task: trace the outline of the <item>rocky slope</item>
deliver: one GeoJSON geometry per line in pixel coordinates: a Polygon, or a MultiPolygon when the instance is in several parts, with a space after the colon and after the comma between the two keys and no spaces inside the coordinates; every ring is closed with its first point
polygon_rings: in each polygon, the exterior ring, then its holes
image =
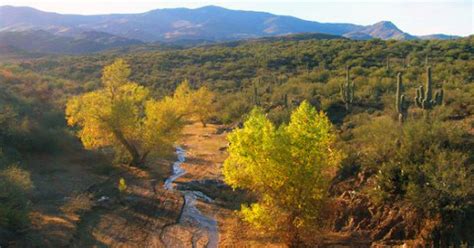
{"type": "MultiPolygon", "coordinates": [[[[417,38],[400,30],[392,22],[382,22],[367,26],[345,23],[325,23],[304,20],[289,16],[276,15],[264,12],[232,10],[214,6],[209,6],[193,9],[182,8],[168,9],[157,9],[143,13],[129,14],[90,15],[90,16],[51,13],[25,7],[1,6],[0,11],[0,31],[22,31],[34,29],[40,29],[50,32],[55,35],[76,37],[76,35],[87,31],[102,32],[133,40],[140,40],[145,42],[191,40],[226,41],[301,33],[321,33],[348,37],[358,39],[378,38],[383,39],[412,39],[417,38]]],[[[433,38],[445,38],[438,35],[433,38]]]]}

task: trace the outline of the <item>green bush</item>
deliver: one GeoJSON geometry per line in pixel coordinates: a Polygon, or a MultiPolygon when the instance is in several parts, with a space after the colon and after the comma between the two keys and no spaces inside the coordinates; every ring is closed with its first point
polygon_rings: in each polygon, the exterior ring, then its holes
{"type": "Polygon", "coordinates": [[[363,167],[377,169],[375,177],[377,185],[374,195],[376,200],[389,201],[406,201],[421,210],[427,218],[436,218],[440,221],[434,241],[448,237],[452,238],[450,242],[472,241],[473,237],[468,234],[474,232],[471,225],[474,220],[474,174],[472,144],[465,140],[472,140],[472,135],[450,122],[442,122],[432,115],[431,120],[423,119],[407,121],[403,126],[398,125],[389,118],[379,118],[354,130],[356,139],[361,145],[361,162],[363,167]]]}
{"type": "Polygon", "coordinates": [[[227,124],[237,120],[242,116],[249,111],[252,105],[251,101],[245,99],[248,98],[243,94],[221,97],[216,104],[218,110],[218,119],[222,122],[227,124]]]}
{"type": "Polygon", "coordinates": [[[30,174],[16,165],[12,165],[0,171],[0,194],[0,228],[5,229],[11,233],[18,232],[28,226],[28,213],[29,207],[28,194],[33,187],[30,177],[30,174]]]}
{"type": "Polygon", "coordinates": [[[386,163],[395,156],[395,147],[398,140],[399,130],[399,125],[391,118],[387,116],[383,116],[374,118],[367,115],[361,115],[366,118],[365,121],[373,119],[367,123],[363,123],[353,130],[354,138],[352,142],[357,146],[356,149],[359,153],[359,157],[361,164],[365,169],[376,170],[381,166],[379,165],[386,163]]]}

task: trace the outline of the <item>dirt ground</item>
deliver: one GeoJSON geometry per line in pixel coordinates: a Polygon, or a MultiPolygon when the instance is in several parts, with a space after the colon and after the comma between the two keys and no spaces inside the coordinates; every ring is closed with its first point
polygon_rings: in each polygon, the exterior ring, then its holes
{"type": "Polygon", "coordinates": [[[160,231],[164,226],[177,221],[183,201],[182,196],[162,190],[163,168],[167,175],[172,161],[154,161],[147,170],[130,168],[126,166],[112,166],[110,161],[100,154],[85,151],[78,146],[64,151],[60,155],[50,156],[33,156],[27,159],[24,164],[30,172],[35,187],[31,196],[31,224],[29,229],[10,246],[13,247],[162,247],[160,241],[160,231]],[[124,178],[127,185],[126,193],[120,194],[117,188],[119,178],[124,178]]]}
{"type": "MultiPolygon", "coordinates": [[[[227,156],[226,149],[228,144],[225,133],[218,132],[220,126],[214,125],[203,126],[197,123],[185,127],[183,136],[177,144],[186,150],[186,160],[181,166],[187,173],[174,182],[176,190],[165,190],[164,181],[172,174],[172,165],[177,158],[173,157],[166,160],[149,161],[146,169],[131,168],[127,166],[115,166],[101,154],[84,151],[79,147],[60,153],[65,155],[43,157],[39,156],[31,156],[25,163],[31,173],[35,187],[32,198],[31,228],[16,242],[12,243],[11,247],[165,247],[189,247],[194,243],[198,247],[206,247],[207,239],[192,241],[194,230],[179,225],[185,202],[184,195],[177,190],[199,191],[210,197],[213,201],[196,200],[196,207],[202,214],[217,221],[219,247],[286,247],[278,238],[265,233],[259,232],[240,220],[237,212],[242,204],[252,201],[252,197],[247,193],[232,189],[223,183],[222,164],[227,156]],[[120,193],[117,186],[120,178],[124,178],[127,186],[125,193],[120,193]]],[[[327,247],[371,247],[363,237],[354,237],[350,234],[336,233],[325,235],[327,247]]]]}
{"type": "MultiPolygon", "coordinates": [[[[32,198],[31,226],[24,237],[13,243],[11,247],[163,247],[163,229],[172,229],[180,217],[184,201],[183,196],[177,191],[172,192],[163,189],[163,182],[170,175],[173,159],[148,162],[148,168],[143,170],[124,166],[112,166],[110,161],[100,154],[84,151],[79,146],[55,156],[31,156],[25,163],[31,173],[35,187],[32,198]],[[122,194],[117,189],[119,178],[124,178],[127,185],[126,193],[122,194]]],[[[251,231],[248,226],[240,221],[235,212],[248,197],[240,191],[234,191],[222,183],[223,177],[221,172],[222,164],[226,157],[226,133],[217,134],[218,125],[209,125],[205,128],[196,123],[186,127],[182,139],[177,143],[187,150],[186,162],[181,166],[188,172],[176,181],[177,187],[201,191],[215,200],[211,204],[198,200],[197,207],[204,215],[217,219],[219,235],[219,247],[283,247],[263,233],[251,231]]],[[[186,233],[179,231],[174,238],[184,242],[176,242],[175,247],[190,247],[186,241],[186,233]]],[[[198,247],[205,247],[205,242],[199,242],[198,247]]]]}
{"type": "Polygon", "coordinates": [[[216,181],[217,185],[210,183],[205,183],[192,185],[192,188],[201,191],[215,200],[213,204],[205,203],[201,202],[199,206],[202,212],[208,215],[214,215],[217,219],[219,227],[219,247],[286,247],[264,233],[260,233],[252,229],[238,218],[236,212],[239,208],[241,203],[246,200],[245,194],[234,191],[227,187],[219,187],[219,183],[223,180],[222,170],[222,165],[227,156],[225,149],[228,144],[226,137],[227,133],[216,134],[219,126],[215,125],[208,125],[204,128],[199,122],[186,127],[184,131],[184,137],[180,143],[187,152],[187,159],[182,166],[188,173],[176,181],[182,184],[197,180],[216,181]]]}

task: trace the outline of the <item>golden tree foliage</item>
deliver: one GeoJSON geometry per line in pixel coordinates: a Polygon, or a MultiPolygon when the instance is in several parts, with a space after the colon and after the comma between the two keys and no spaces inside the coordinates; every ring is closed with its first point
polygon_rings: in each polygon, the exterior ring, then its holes
{"type": "Polygon", "coordinates": [[[193,92],[190,87],[188,80],[184,80],[176,89],[173,95],[173,99],[180,104],[178,104],[174,106],[179,115],[184,116],[188,116],[188,117],[193,113],[192,108],[193,108],[192,104],[193,92]]]}
{"type": "Polygon", "coordinates": [[[144,146],[149,150],[153,149],[158,152],[165,153],[169,152],[175,141],[179,138],[182,129],[186,122],[187,115],[183,114],[184,109],[180,101],[170,97],[166,97],[160,101],[151,100],[146,103],[145,112],[143,135],[144,146]]]}
{"type": "Polygon", "coordinates": [[[192,105],[194,109],[193,110],[196,119],[202,123],[204,127],[205,127],[209,120],[215,115],[215,111],[214,104],[215,97],[214,93],[204,86],[197,90],[194,94],[192,105]]]}
{"type": "Polygon", "coordinates": [[[81,127],[78,135],[84,145],[88,149],[107,147],[121,148],[126,150],[130,157],[130,164],[137,166],[143,165],[147,156],[151,153],[160,153],[169,151],[174,143],[178,138],[185,121],[192,113],[193,109],[192,105],[194,93],[186,81],[178,87],[173,97],[167,97],[158,101],[149,98],[149,92],[146,88],[128,80],[131,71],[124,60],[118,59],[112,64],[104,68],[102,78],[103,88],[80,96],[75,97],[68,101],[66,108],[66,115],[69,125],[81,127]]]}
{"type": "Polygon", "coordinates": [[[318,112],[305,101],[292,113],[290,123],[277,128],[267,119],[261,110],[254,109],[244,124],[244,128],[233,131],[228,137],[230,143],[229,150],[229,156],[225,161],[223,170],[226,183],[235,188],[244,188],[256,193],[259,198],[258,202],[248,207],[244,205],[241,212],[244,219],[257,227],[272,230],[285,231],[291,243],[298,242],[301,229],[315,222],[318,217],[326,196],[327,189],[333,172],[338,166],[343,155],[333,147],[335,136],[331,131],[332,127],[331,123],[323,112],[318,112]]]}
{"type": "Polygon", "coordinates": [[[201,122],[205,126],[211,117],[215,115],[215,110],[213,105],[215,98],[214,93],[210,91],[206,86],[202,87],[195,91],[191,90],[189,83],[186,79],[185,81],[178,86],[174,93],[173,98],[181,104],[177,106],[178,112],[182,115],[187,116],[191,119],[201,122]]]}

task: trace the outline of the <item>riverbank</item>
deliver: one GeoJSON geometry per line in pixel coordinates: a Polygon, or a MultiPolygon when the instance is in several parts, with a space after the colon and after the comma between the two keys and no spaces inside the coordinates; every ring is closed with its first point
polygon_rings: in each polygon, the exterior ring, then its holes
{"type": "Polygon", "coordinates": [[[208,248],[217,248],[219,241],[219,235],[217,226],[217,222],[213,216],[204,215],[197,207],[197,201],[201,201],[212,204],[213,200],[200,191],[190,190],[181,190],[175,188],[174,181],[185,175],[187,173],[181,166],[186,160],[186,151],[181,146],[177,146],[176,149],[177,160],[172,164],[172,174],[165,180],[164,187],[167,190],[174,193],[179,192],[184,197],[184,201],[178,222],[163,229],[160,238],[166,247],[171,247],[176,246],[178,242],[182,246],[187,246],[196,247],[200,244],[208,248]],[[186,239],[182,239],[183,236],[190,236],[186,239]],[[187,239],[192,243],[185,244],[187,239]]]}
{"type": "Polygon", "coordinates": [[[236,211],[240,209],[241,204],[252,198],[245,193],[238,190],[235,191],[223,183],[222,165],[227,156],[226,150],[228,143],[226,138],[227,133],[222,131],[222,126],[216,125],[208,125],[204,128],[199,122],[191,125],[186,126],[183,132],[184,134],[180,144],[186,151],[186,160],[181,166],[187,173],[176,180],[177,188],[183,190],[191,190],[203,192],[207,196],[211,198],[213,202],[197,201],[197,207],[205,216],[213,216],[217,219],[219,234],[219,247],[285,247],[279,241],[265,233],[261,233],[256,231],[251,228],[238,217],[236,211]]]}
{"type": "Polygon", "coordinates": [[[27,239],[18,242],[12,247],[30,247],[34,244],[43,247],[189,247],[204,247],[208,244],[218,243],[218,247],[281,247],[278,242],[269,236],[253,231],[246,224],[241,222],[235,211],[239,209],[241,203],[250,199],[244,192],[232,190],[224,184],[221,169],[226,156],[226,133],[220,132],[221,125],[209,125],[203,128],[200,123],[185,126],[183,138],[177,143],[186,150],[186,160],[180,165],[187,173],[176,178],[173,184],[177,190],[166,190],[164,181],[173,173],[171,169],[176,157],[148,162],[147,169],[133,168],[126,166],[111,166],[110,162],[92,154],[84,158],[85,150],[70,151],[68,158],[31,158],[32,176],[38,186],[34,193],[33,212],[33,223],[27,239]],[[194,221],[198,215],[202,217],[201,229],[215,229],[213,241],[209,242],[209,237],[193,224],[183,228],[175,224],[194,221]],[[119,194],[117,185],[120,178],[124,178],[127,186],[126,194],[119,194]],[[50,176],[44,176],[45,167],[49,168],[50,176]],[[178,190],[188,192],[203,192],[182,194],[178,190]],[[190,207],[184,209],[186,201],[190,207]],[[38,173],[33,169],[38,167],[38,173]]]}

